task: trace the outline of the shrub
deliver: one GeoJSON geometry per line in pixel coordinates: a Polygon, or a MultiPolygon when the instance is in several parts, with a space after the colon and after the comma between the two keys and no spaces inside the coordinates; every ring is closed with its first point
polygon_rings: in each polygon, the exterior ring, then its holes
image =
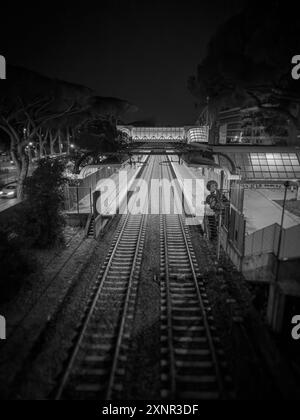
{"type": "Polygon", "coordinates": [[[31,177],[26,180],[25,187],[25,193],[24,212],[22,220],[21,235],[26,244],[34,247],[45,248],[52,247],[64,242],[63,231],[65,221],[62,212],[64,197],[63,188],[65,181],[64,175],[65,165],[61,160],[47,158],[39,161],[37,168],[31,177]]]}
{"type": "Polygon", "coordinates": [[[23,283],[24,278],[30,273],[31,269],[26,257],[24,256],[15,240],[10,238],[8,232],[1,230],[0,233],[0,264],[1,268],[0,287],[0,302],[4,302],[12,298],[16,294],[23,283]]]}

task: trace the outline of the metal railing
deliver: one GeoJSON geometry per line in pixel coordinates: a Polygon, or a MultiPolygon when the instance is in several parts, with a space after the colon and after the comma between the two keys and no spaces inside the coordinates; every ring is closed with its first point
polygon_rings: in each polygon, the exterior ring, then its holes
{"type": "Polygon", "coordinates": [[[92,188],[88,187],[70,186],[66,186],[65,189],[64,211],[68,212],[80,214],[92,213],[93,208],[92,199],[92,188]]]}

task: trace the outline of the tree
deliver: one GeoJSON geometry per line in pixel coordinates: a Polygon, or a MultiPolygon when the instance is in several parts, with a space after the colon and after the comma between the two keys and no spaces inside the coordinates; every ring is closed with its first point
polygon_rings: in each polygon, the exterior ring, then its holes
{"type": "Polygon", "coordinates": [[[1,83],[0,102],[0,127],[8,136],[10,140],[10,152],[16,166],[18,175],[18,197],[22,200],[24,183],[28,174],[29,158],[26,147],[38,137],[42,143],[43,130],[47,125],[51,121],[55,118],[70,114],[89,107],[89,99],[92,95],[92,91],[84,87],[48,78],[31,71],[16,67],[12,67],[9,71],[10,77],[3,83],[1,83]]]}
{"type": "Polygon", "coordinates": [[[142,120],[138,120],[131,122],[130,122],[126,125],[137,127],[153,127],[157,126],[157,123],[155,117],[149,117],[149,118],[142,120]]]}
{"type": "Polygon", "coordinates": [[[116,152],[122,147],[124,138],[123,133],[120,132],[115,125],[108,120],[97,120],[89,122],[82,127],[75,137],[75,143],[76,147],[79,151],[78,156],[75,163],[74,170],[75,173],[79,173],[81,165],[86,161],[95,164],[99,163],[99,158],[107,153],[116,152]]]}
{"type": "Polygon", "coordinates": [[[70,138],[74,136],[74,130],[86,123],[100,118],[116,122],[120,116],[126,112],[136,110],[133,105],[122,99],[96,96],[92,90],[86,87],[46,77],[22,68],[12,67],[9,71],[9,78],[1,84],[0,99],[0,129],[5,132],[9,139],[11,155],[16,165],[18,177],[18,198],[23,199],[24,183],[28,175],[29,161],[28,146],[34,143],[40,158],[47,154],[54,154],[58,150],[60,154],[63,149],[63,143],[67,144],[67,152],[69,152],[70,138]]]}
{"type": "Polygon", "coordinates": [[[121,117],[128,113],[136,112],[138,109],[136,105],[132,104],[125,100],[119,98],[107,97],[95,96],[90,99],[90,108],[94,115],[94,119],[100,116],[105,119],[109,120],[112,124],[116,125],[121,117]]]}
{"type": "Polygon", "coordinates": [[[276,0],[272,2],[259,2],[255,0],[248,3],[246,7],[237,15],[231,18],[216,32],[209,44],[206,57],[198,67],[196,76],[191,77],[188,82],[189,91],[197,98],[200,109],[205,113],[208,110],[212,139],[215,133],[217,115],[221,109],[232,107],[256,106],[263,113],[284,117],[289,131],[290,139],[295,139],[295,133],[300,125],[300,84],[293,80],[291,76],[291,59],[298,50],[300,42],[300,33],[298,29],[298,13],[291,13],[292,5],[289,9],[287,2],[276,0]]]}
{"type": "Polygon", "coordinates": [[[25,194],[24,209],[20,227],[21,235],[24,239],[27,245],[45,248],[64,242],[63,229],[65,222],[62,212],[64,200],[64,193],[63,188],[66,181],[64,178],[65,165],[62,160],[46,158],[39,160],[37,168],[31,177],[26,180],[25,187],[25,194]]]}

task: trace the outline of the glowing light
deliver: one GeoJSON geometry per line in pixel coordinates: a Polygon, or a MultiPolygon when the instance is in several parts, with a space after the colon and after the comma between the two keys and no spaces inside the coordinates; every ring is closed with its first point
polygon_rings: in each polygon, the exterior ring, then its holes
{"type": "Polygon", "coordinates": [[[187,135],[188,143],[192,143],[196,142],[201,143],[207,143],[208,141],[208,136],[209,130],[208,126],[202,126],[198,127],[192,128],[187,131],[187,135]]]}

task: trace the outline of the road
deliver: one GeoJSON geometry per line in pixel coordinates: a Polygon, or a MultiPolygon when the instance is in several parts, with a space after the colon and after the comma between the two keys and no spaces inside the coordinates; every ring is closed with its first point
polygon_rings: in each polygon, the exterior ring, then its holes
{"type": "Polygon", "coordinates": [[[18,199],[17,198],[11,199],[2,199],[4,198],[0,199],[0,212],[1,212],[17,204],[18,203],[18,199]]]}

